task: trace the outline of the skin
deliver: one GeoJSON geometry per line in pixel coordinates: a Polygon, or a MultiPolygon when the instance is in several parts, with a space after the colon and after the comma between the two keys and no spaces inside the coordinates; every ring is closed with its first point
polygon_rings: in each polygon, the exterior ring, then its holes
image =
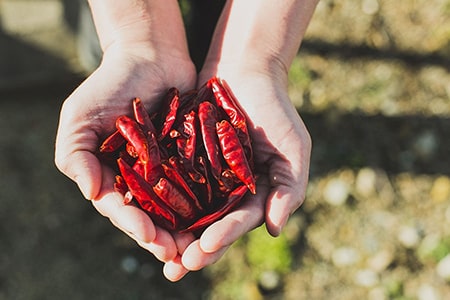
{"type": "Polygon", "coordinates": [[[217,25],[205,64],[198,76],[189,55],[184,29],[177,1],[171,0],[122,0],[110,2],[91,0],[90,5],[104,54],[101,65],[65,101],[62,107],[56,140],[55,163],[62,172],[77,183],[83,194],[103,216],[108,217],[112,223],[164,263],[163,272],[168,280],[177,281],[190,271],[199,270],[217,261],[236,240],[246,233],[264,223],[269,233],[274,236],[279,235],[291,214],[303,203],[308,179],[311,140],[307,129],[290,101],[287,91],[288,70],[296,54],[318,0],[236,0],[227,2],[217,25]],[[169,87],[176,86],[182,92],[199,86],[215,75],[226,79],[248,119],[259,176],[256,195],[250,195],[243,206],[208,227],[198,239],[190,234],[174,234],[155,226],[149,217],[137,207],[122,205],[123,197],[113,190],[114,175],[111,170],[101,164],[94,154],[101,141],[114,130],[114,121],[121,114],[131,114],[130,99],[140,97],[148,110],[156,110],[160,98],[169,87]]]}

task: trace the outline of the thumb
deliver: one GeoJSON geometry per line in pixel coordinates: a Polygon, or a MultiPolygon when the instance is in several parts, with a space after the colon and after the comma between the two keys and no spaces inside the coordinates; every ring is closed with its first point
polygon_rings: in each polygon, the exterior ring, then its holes
{"type": "Polygon", "coordinates": [[[84,197],[89,200],[94,199],[100,192],[102,177],[101,165],[97,157],[92,153],[88,151],[76,151],[66,155],[57,150],[55,157],[55,164],[60,171],[71,179],[77,184],[84,197]]]}

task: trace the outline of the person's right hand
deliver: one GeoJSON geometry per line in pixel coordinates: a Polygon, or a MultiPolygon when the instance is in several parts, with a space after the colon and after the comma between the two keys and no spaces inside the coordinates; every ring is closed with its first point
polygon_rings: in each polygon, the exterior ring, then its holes
{"type": "Polygon", "coordinates": [[[114,174],[111,169],[100,162],[95,154],[102,140],[114,131],[117,117],[124,114],[131,115],[131,100],[135,97],[140,97],[147,110],[154,111],[159,105],[158,101],[168,88],[176,85],[182,92],[194,87],[196,80],[195,69],[191,61],[176,57],[152,56],[150,50],[110,46],[105,54],[100,67],[65,100],[61,110],[59,127],[57,132],[55,162],[58,168],[66,175],[77,183],[85,198],[89,199],[100,213],[110,219],[112,223],[137,241],[139,245],[151,252],[164,263],[176,259],[179,251],[176,239],[182,241],[185,236],[175,236],[157,227],[143,211],[133,206],[123,205],[123,196],[113,190],[114,174]]]}

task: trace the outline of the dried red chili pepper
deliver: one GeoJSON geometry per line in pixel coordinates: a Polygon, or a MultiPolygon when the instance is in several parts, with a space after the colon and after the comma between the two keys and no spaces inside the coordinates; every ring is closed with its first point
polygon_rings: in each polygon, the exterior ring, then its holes
{"type": "Polygon", "coordinates": [[[213,104],[207,101],[203,101],[205,102],[200,103],[198,110],[198,115],[202,137],[207,156],[211,165],[212,173],[215,179],[219,181],[222,170],[222,166],[219,154],[220,154],[219,143],[218,137],[216,131],[216,124],[218,119],[216,110],[213,104]]]}
{"type": "Polygon", "coordinates": [[[155,135],[150,132],[147,138],[148,152],[149,157],[148,161],[144,165],[144,177],[149,183],[154,184],[156,183],[158,177],[163,176],[163,170],[161,164],[161,159],[159,146],[156,139],[155,135]]]}
{"type": "Polygon", "coordinates": [[[135,98],[133,101],[133,109],[135,118],[137,123],[141,125],[143,131],[146,135],[150,132],[154,134],[156,134],[156,130],[154,125],[148,113],[145,109],[140,99],[141,98],[135,98]]]}
{"type": "Polygon", "coordinates": [[[125,181],[130,192],[142,208],[159,224],[168,229],[174,230],[179,227],[181,221],[179,216],[156,195],[149,183],[148,183],[127,164],[124,160],[119,158],[117,162],[121,173],[125,181]]]}
{"type": "Polygon", "coordinates": [[[193,203],[195,206],[199,211],[203,211],[203,208],[198,198],[189,186],[177,169],[170,165],[166,164],[162,164],[163,169],[165,174],[169,180],[170,180],[176,185],[182,189],[187,195],[189,197],[193,200],[193,203]]]}
{"type": "Polygon", "coordinates": [[[208,81],[208,84],[211,88],[214,94],[218,106],[221,107],[228,116],[230,118],[230,122],[236,130],[237,134],[246,154],[248,160],[251,162],[253,161],[253,157],[252,148],[248,131],[247,125],[246,118],[244,114],[238,106],[234,96],[230,88],[225,80],[214,77],[208,81]]]}
{"type": "Polygon", "coordinates": [[[179,93],[178,89],[174,87],[167,92],[165,103],[167,103],[167,107],[165,113],[163,114],[164,118],[160,135],[159,135],[158,139],[161,140],[169,133],[176,119],[178,108],[180,104],[179,93]]]}
{"type": "Polygon", "coordinates": [[[230,123],[236,128],[240,128],[242,130],[246,132],[247,131],[246,124],[246,120],[245,116],[239,108],[233,99],[232,99],[227,91],[221,83],[217,77],[213,77],[208,81],[208,85],[212,90],[214,95],[217,102],[217,105],[223,109],[230,119],[230,123]]]}
{"type": "Polygon", "coordinates": [[[254,178],[246,157],[242,146],[234,129],[230,123],[226,120],[222,120],[216,124],[217,133],[219,138],[220,146],[222,151],[222,155],[232,171],[233,171],[238,179],[239,179],[248,187],[252,194],[256,194],[256,187],[254,178]]]}
{"type": "Polygon", "coordinates": [[[234,208],[238,204],[239,204],[242,199],[246,194],[248,188],[244,185],[241,185],[231,192],[226,199],[225,203],[217,210],[210,214],[204,216],[191,225],[186,229],[181,232],[195,231],[206,227],[213,223],[224,216],[234,208]]]}
{"type": "Polygon", "coordinates": [[[171,182],[164,178],[160,178],[158,182],[153,188],[154,191],[159,197],[162,200],[182,217],[186,220],[191,220],[195,219],[197,214],[195,209],[191,201],[176,188],[171,182]]]}
{"type": "Polygon", "coordinates": [[[143,162],[148,162],[149,158],[147,138],[138,123],[134,120],[129,117],[124,115],[117,118],[116,122],[116,126],[118,130],[123,136],[127,141],[129,143],[135,148],[135,150],[139,155],[139,159],[143,162]]]}
{"type": "Polygon", "coordinates": [[[122,134],[117,130],[116,131],[105,139],[99,148],[99,151],[104,153],[105,152],[113,152],[119,149],[126,141],[122,134]]]}
{"type": "Polygon", "coordinates": [[[183,127],[181,131],[181,135],[177,138],[176,142],[179,156],[180,156],[182,164],[183,164],[185,169],[193,180],[198,183],[204,183],[205,179],[195,168],[195,158],[197,138],[196,121],[196,114],[193,110],[188,114],[184,115],[183,127]]]}

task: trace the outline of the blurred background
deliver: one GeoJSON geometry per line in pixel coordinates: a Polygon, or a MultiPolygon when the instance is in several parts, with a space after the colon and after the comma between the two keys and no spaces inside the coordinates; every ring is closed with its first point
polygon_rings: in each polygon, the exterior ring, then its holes
{"type": "MultiPolygon", "coordinates": [[[[306,202],[292,217],[282,235],[274,240],[261,227],[239,240],[218,263],[201,271],[188,274],[181,282],[169,283],[161,274],[162,265],[97,213],[90,203],[84,200],[74,184],[57,171],[53,162],[54,140],[61,103],[97,65],[99,56],[95,35],[90,34],[90,16],[83,1],[33,0],[0,0],[0,299],[220,299],[450,299],[450,1],[446,0],[321,0],[290,72],[290,96],[314,138],[309,189],[306,202]]],[[[201,62],[221,2],[203,1],[180,1],[188,27],[192,56],[197,63],[201,62]]]]}

